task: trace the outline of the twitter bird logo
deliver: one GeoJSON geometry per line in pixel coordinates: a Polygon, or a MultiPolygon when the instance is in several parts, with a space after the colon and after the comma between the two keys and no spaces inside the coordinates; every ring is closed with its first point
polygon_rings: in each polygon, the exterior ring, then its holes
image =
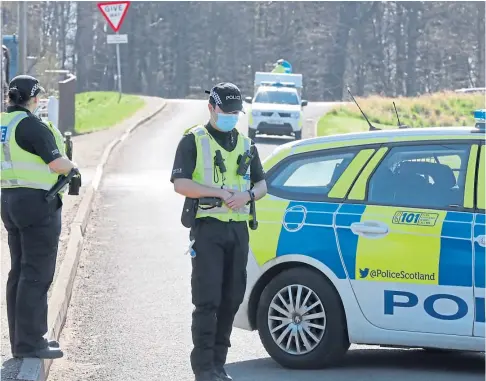
{"type": "Polygon", "coordinates": [[[359,269],[360,274],[360,278],[366,278],[368,276],[369,272],[369,268],[365,268],[363,269],[359,269]]]}

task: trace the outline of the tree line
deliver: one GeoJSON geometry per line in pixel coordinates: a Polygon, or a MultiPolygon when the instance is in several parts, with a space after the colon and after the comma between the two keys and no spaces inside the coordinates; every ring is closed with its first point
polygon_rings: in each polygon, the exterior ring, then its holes
{"type": "MultiPolygon", "coordinates": [[[[127,15],[119,33],[128,35],[128,44],[121,45],[122,81],[124,92],[174,98],[205,98],[204,90],[219,81],[230,81],[238,84],[246,95],[252,95],[254,72],[270,70],[277,59],[284,58],[292,63],[294,71],[304,75],[304,96],[311,101],[337,101],[345,99],[347,84],[356,95],[410,96],[465,87],[485,87],[485,2],[445,2],[423,1],[399,2],[268,2],[131,2],[127,15]]],[[[116,65],[115,46],[107,44],[107,34],[113,33],[97,8],[96,2],[53,1],[47,2],[28,2],[28,55],[36,58],[29,61],[31,74],[48,77],[45,69],[68,69],[77,76],[78,91],[116,90],[116,65]]],[[[2,34],[14,34],[18,24],[17,3],[3,1],[2,6],[2,34]]]]}

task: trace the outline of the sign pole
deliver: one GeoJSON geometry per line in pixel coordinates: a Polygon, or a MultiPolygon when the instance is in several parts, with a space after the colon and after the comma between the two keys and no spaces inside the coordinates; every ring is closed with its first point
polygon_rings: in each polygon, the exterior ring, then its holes
{"type": "Polygon", "coordinates": [[[120,50],[119,43],[127,43],[127,34],[121,35],[118,32],[126,15],[130,2],[128,1],[110,1],[110,2],[97,3],[99,9],[115,33],[114,35],[107,35],[107,44],[116,44],[117,73],[117,81],[119,96],[118,102],[120,102],[122,95],[122,82],[121,65],[120,50]]]}
{"type": "MultiPolygon", "coordinates": [[[[118,102],[120,102],[122,94],[122,88],[121,71],[120,52],[120,47],[119,49],[120,44],[118,43],[116,44],[117,67],[118,75],[117,73],[118,84],[119,98],[118,102]]],[[[115,33],[118,35],[118,32],[115,33]]]]}

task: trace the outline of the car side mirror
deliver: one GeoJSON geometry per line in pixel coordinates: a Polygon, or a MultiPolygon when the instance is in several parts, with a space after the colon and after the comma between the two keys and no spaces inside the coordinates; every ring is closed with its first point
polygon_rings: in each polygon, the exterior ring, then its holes
{"type": "Polygon", "coordinates": [[[252,97],[245,97],[245,102],[246,102],[251,104],[252,102],[252,97]]]}
{"type": "Polygon", "coordinates": [[[303,107],[307,106],[308,105],[308,101],[306,100],[302,100],[301,105],[303,107]]]}

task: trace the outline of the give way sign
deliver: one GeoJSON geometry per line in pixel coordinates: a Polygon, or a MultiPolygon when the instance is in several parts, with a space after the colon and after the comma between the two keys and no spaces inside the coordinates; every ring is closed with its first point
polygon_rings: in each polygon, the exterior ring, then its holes
{"type": "Polygon", "coordinates": [[[109,2],[97,3],[98,7],[105,18],[108,22],[112,29],[116,32],[119,30],[126,15],[129,5],[130,1],[120,1],[116,2],[109,2]]]}

